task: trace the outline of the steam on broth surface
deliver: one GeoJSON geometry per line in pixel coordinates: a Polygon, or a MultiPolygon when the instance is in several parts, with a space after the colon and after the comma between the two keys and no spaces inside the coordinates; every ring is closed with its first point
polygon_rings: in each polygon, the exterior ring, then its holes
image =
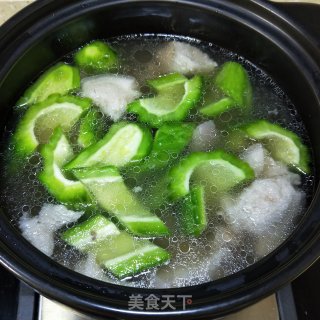
{"type": "Polygon", "coordinates": [[[91,44],[63,59],[68,64],[53,67],[48,76],[42,75],[41,85],[31,87],[19,101],[7,131],[2,156],[2,170],[5,175],[1,187],[1,202],[12,218],[12,222],[33,245],[63,265],[83,274],[109,282],[144,288],[166,288],[194,285],[214,280],[239,271],[256,262],[279,246],[292,232],[303,213],[312,190],[313,179],[309,167],[306,130],[295,108],[288,98],[269,76],[245,59],[212,44],[182,37],[160,35],[156,36],[127,36],[91,44]],[[61,84],[55,87],[52,81],[54,71],[61,84]],[[64,66],[75,65],[74,70],[64,66]]]}

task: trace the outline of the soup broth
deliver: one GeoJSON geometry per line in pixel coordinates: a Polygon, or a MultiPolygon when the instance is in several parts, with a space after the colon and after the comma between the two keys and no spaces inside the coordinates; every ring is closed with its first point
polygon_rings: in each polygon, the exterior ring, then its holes
{"type": "MultiPolygon", "coordinates": [[[[47,135],[32,152],[23,157],[17,154],[18,145],[13,142],[20,123],[33,102],[16,107],[5,133],[1,163],[4,178],[1,184],[1,204],[12,218],[12,222],[31,243],[63,265],[85,275],[109,282],[144,288],[168,288],[195,285],[215,280],[239,271],[253,264],[273,251],[291,234],[305,210],[313,184],[312,171],[284,161],[277,155],[283,145],[265,138],[246,136],[243,129],[262,120],[280,127],[297,135],[304,146],[308,146],[307,134],[296,108],[285,94],[267,74],[244,58],[210,43],[188,38],[165,35],[131,35],[105,41],[116,55],[118,61],[107,70],[94,71],[80,66],[81,88],[76,88],[68,94],[81,98],[85,96],[93,100],[94,113],[88,125],[94,132],[93,145],[99,143],[116,123],[139,124],[139,131],[128,131],[124,141],[118,139],[99,159],[107,159],[115,168],[104,181],[110,181],[110,174],[118,179],[112,194],[106,188],[97,195],[96,185],[88,187],[88,178],[83,178],[83,167],[99,167],[96,155],[71,162],[88,147],[88,135],[79,143],[79,130],[85,113],[73,121],[67,120],[68,130],[62,128],[73,151],[70,160],[74,171],[63,170],[66,179],[86,185],[81,190],[90,194],[90,200],[71,204],[57,199],[39,176],[44,169],[43,148],[52,133],[50,129],[55,119],[53,113],[44,121],[40,119],[37,123],[50,123],[47,135]],[[104,262],[98,259],[96,249],[78,250],[61,236],[68,230],[92,218],[97,214],[107,217],[116,227],[109,232],[120,232],[133,239],[123,243],[124,248],[133,244],[133,250],[140,250],[140,239],[146,239],[169,254],[161,263],[151,265],[129,275],[119,276],[110,266],[118,256],[104,262]],[[247,72],[252,92],[252,99],[246,91],[245,96],[251,99],[250,106],[245,108],[236,103],[219,114],[209,115],[200,110],[219,99],[236,100],[231,91],[217,87],[219,73],[228,62],[236,62],[247,72]],[[135,101],[147,100],[163,113],[174,110],[177,105],[190,101],[193,90],[186,102],[187,86],[197,75],[201,80],[201,94],[182,119],[164,120],[159,117],[142,116],[134,107],[127,108],[135,101]],[[143,229],[144,234],[135,234],[129,218],[124,222],[118,205],[122,200],[124,208],[134,201],[140,210],[148,212],[140,221],[161,221],[169,232],[157,235],[143,229]],[[178,132],[158,144],[170,145],[168,151],[155,148],[157,132],[168,124],[175,124],[179,131],[183,123],[190,126],[189,138],[177,150],[178,132]],[[141,157],[129,163],[124,162],[128,153],[137,149],[130,144],[133,135],[142,133],[151,141],[141,157]],[[177,182],[184,173],[184,165],[194,153],[203,160],[209,154],[211,158],[193,163],[188,179],[183,180],[187,190],[184,194],[177,182]],[[173,80],[166,80],[154,87],[147,82],[168,74],[179,75],[173,80]],[[110,76],[102,85],[110,90],[99,96],[100,84],[83,79],[95,78],[99,82],[104,75],[110,76]],[[114,109],[102,108],[105,99],[111,99],[112,106],[121,106],[114,109]],[[114,152],[122,141],[123,151],[114,152]],[[123,201],[122,188],[128,197],[123,201]],[[175,87],[167,94],[173,85],[171,81],[176,81],[175,87]],[[225,153],[234,157],[228,161],[225,153]],[[163,98],[152,101],[161,94],[163,98]],[[118,199],[117,204],[112,204],[113,199],[118,199]],[[125,157],[119,163],[122,153],[125,157]],[[238,177],[246,175],[243,181],[238,177]],[[194,198],[189,194],[194,190],[194,198]],[[222,156],[217,150],[223,150],[222,156]]],[[[107,238],[100,242],[108,256],[111,244],[107,238]]],[[[75,52],[60,60],[73,66],[75,52]]],[[[39,140],[44,130],[35,128],[35,135],[39,140]]],[[[100,234],[91,232],[91,241],[99,239],[100,234]]],[[[290,135],[284,139],[291,146],[290,135]]],[[[287,158],[291,157],[291,150],[287,149],[287,158]]],[[[96,175],[90,171],[91,177],[96,175]]]]}

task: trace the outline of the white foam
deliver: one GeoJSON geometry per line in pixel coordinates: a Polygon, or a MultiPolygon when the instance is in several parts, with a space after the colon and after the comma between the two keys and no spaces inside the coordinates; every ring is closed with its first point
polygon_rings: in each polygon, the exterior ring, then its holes
{"type": "Polygon", "coordinates": [[[53,255],[54,245],[54,233],[65,224],[71,223],[79,219],[84,212],[77,212],[69,210],[64,206],[62,205],[44,204],[37,216],[31,217],[26,214],[21,217],[19,221],[23,236],[33,244],[37,248],[44,253],[49,256],[53,255]]]}
{"type": "Polygon", "coordinates": [[[108,116],[114,121],[119,120],[125,112],[127,104],[138,98],[141,94],[138,89],[138,83],[134,77],[128,76],[107,74],[84,78],[81,82],[81,95],[92,99],[95,104],[99,107],[104,114],[108,116]]]}
{"type": "Polygon", "coordinates": [[[132,191],[135,193],[138,193],[143,191],[143,188],[140,186],[137,186],[133,187],[132,191]]]}
{"type": "Polygon", "coordinates": [[[166,73],[177,72],[185,74],[207,73],[213,71],[218,64],[210,58],[207,54],[203,52],[199,49],[187,43],[175,41],[172,41],[167,43],[159,50],[158,54],[160,61],[160,66],[163,72],[166,73]]]}

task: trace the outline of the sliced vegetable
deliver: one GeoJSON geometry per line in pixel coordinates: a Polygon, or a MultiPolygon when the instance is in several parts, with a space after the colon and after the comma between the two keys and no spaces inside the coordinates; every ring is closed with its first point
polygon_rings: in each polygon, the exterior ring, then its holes
{"type": "Polygon", "coordinates": [[[218,88],[222,90],[225,95],[233,99],[237,105],[245,107],[251,105],[252,101],[252,90],[248,74],[247,72],[241,64],[234,62],[226,62],[222,67],[215,80],[215,84],[218,88]]]}
{"type": "Polygon", "coordinates": [[[152,211],[158,209],[163,206],[169,205],[171,202],[168,186],[170,181],[168,177],[168,168],[164,168],[160,170],[153,171],[145,172],[149,174],[137,176],[142,180],[138,180],[141,191],[137,195],[145,205],[152,211]]]}
{"type": "Polygon", "coordinates": [[[121,167],[133,162],[140,160],[149,154],[152,141],[152,136],[149,130],[142,126],[134,123],[120,122],[119,123],[112,125],[110,129],[103,139],[85,149],[81,153],[64,167],[69,170],[76,168],[95,166],[102,166],[111,165],[121,167]]]}
{"type": "Polygon", "coordinates": [[[86,72],[91,73],[101,73],[107,71],[111,68],[117,65],[118,60],[117,58],[117,54],[113,51],[109,45],[101,41],[95,41],[89,44],[88,44],[79,50],[75,55],[75,61],[78,66],[86,72]]]}
{"type": "Polygon", "coordinates": [[[235,107],[235,103],[233,99],[229,97],[228,97],[220,99],[216,102],[211,103],[200,110],[200,112],[204,115],[212,117],[219,115],[224,112],[235,107]]]}
{"type": "Polygon", "coordinates": [[[137,100],[129,104],[127,110],[138,115],[140,121],[147,123],[154,127],[160,127],[163,123],[173,121],[183,121],[187,116],[189,111],[200,99],[202,91],[202,78],[199,76],[195,76],[189,80],[180,74],[175,73],[159,77],[158,79],[149,81],[149,85],[157,92],[156,96],[149,98],[145,98],[137,100]]]}
{"type": "Polygon", "coordinates": [[[114,167],[109,167],[78,169],[73,171],[75,176],[83,183],[96,200],[99,205],[108,212],[117,218],[124,227],[132,234],[140,236],[159,236],[168,235],[169,231],[165,225],[156,215],[151,213],[147,208],[143,206],[127,188],[118,170],[114,167]]]}
{"type": "Polygon", "coordinates": [[[198,152],[192,153],[182,160],[181,160],[179,164],[172,168],[169,173],[171,181],[169,187],[172,199],[178,199],[186,196],[189,192],[190,179],[194,171],[197,169],[197,176],[203,176],[199,172],[203,172],[205,178],[210,174],[210,179],[214,181],[214,185],[218,191],[226,191],[240,183],[254,178],[254,174],[253,170],[249,165],[238,158],[221,150],[210,152],[198,152]],[[206,168],[202,166],[207,165],[206,168]]]}
{"type": "Polygon", "coordinates": [[[169,73],[171,74],[164,75],[154,79],[148,80],[148,82],[149,86],[155,90],[161,91],[161,90],[165,89],[170,88],[175,85],[183,84],[187,81],[186,77],[178,73],[169,73]]]}
{"type": "Polygon", "coordinates": [[[273,124],[265,120],[259,120],[244,127],[244,130],[249,137],[263,142],[265,146],[269,151],[274,159],[279,160],[287,164],[295,167],[305,173],[309,173],[310,169],[309,165],[310,159],[308,148],[304,145],[299,137],[294,133],[276,124],[273,124]]]}
{"type": "Polygon", "coordinates": [[[165,124],[158,129],[156,133],[151,151],[149,155],[145,160],[139,167],[141,172],[142,172],[154,169],[159,169],[167,166],[170,160],[174,159],[184,150],[191,140],[195,125],[190,123],[169,123],[165,124]]]}
{"type": "Polygon", "coordinates": [[[91,248],[98,242],[105,240],[111,236],[119,235],[121,233],[116,226],[105,217],[102,215],[98,214],[79,224],[65,231],[61,236],[62,239],[70,245],[76,248],[81,251],[86,251],[91,248]]]}
{"type": "Polygon", "coordinates": [[[61,126],[64,132],[68,132],[77,121],[83,112],[91,106],[91,100],[72,96],[66,96],[52,95],[47,100],[31,106],[26,112],[20,121],[13,136],[13,142],[17,153],[23,156],[31,154],[40,143],[47,143],[53,131],[56,127],[61,126]]]}
{"type": "Polygon", "coordinates": [[[150,268],[161,265],[170,259],[170,254],[165,250],[146,240],[140,239],[135,239],[123,231],[119,236],[111,237],[106,241],[101,243],[95,251],[96,259],[97,263],[104,268],[105,268],[115,276],[120,279],[138,274],[150,268]]]}
{"type": "Polygon", "coordinates": [[[156,132],[152,149],[150,153],[138,167],[132,166],[126,170],[126,176],[135,179],[141,187],[141,198],[150,209],[154,210],[158,208],[169,200],[168,185],[169,181],[167,173],[169,167],[173,162],[177,160],[178,155],[185,149],[191,140],[195,125],[190,123],[167,123],[160,127],[156,132]]]}
{"type": "Polygon", "coordinates": [[[17,108],[27,104],[30,105],[43,101],[53,94],[59,94],[63,95],[68,93],[69,91],[77,89],[80,87],[80,77],[79,70],[75,67],[63,63],[59,63],[52,67],[39,77],[37,81],[30,87],[26,91],[22,97],[17,103],[17,108]]]}
{"type": "Polygon", "coordinates": [[[205,205],[204,186],[194,186],[184,200],[183,207],[180,219],[181,223],[181,228],[185,234],[190,235],[199,236],[203,232],[207,225],[207,217],[205,205]]]}
{"type": "Polygon", "coordinates": [[[40,172],[39,176],[39,180],[45,185],[49,192],[51,194],[59,201],[63,203],[71,203],[77,205],[80,203],[87,202],[89,198],[89,196],[85,188],[81,182],[71,180],[65,177],[61,169],[66,162],[73,158],[73,150],[60,127],[56,128],[49,141],[48,144],[43,145],[40,151],[44,161],[43,166],[43,171],[40,172]]]}
{"type": "Polygon", "coordinates": [[[105,129],[105,124],[102,118],[104,116],[98,110],[94,109],[90,109],[87,113],[81,120],[77,142],[82,148],[86,148],[95,143],[99,141],[103,136],[105,129]]]}
{"type": "Polygon", "coordinates": [[[115,225],[102,215],[95,215],[87,220],[65,231],[61,236],[62,239],[82,252],[89,252],[95,256],[97,262],[101,267],[106,269],[118,278],[122,278],[135,275],[152,267],[158,266],[164,263],[170,259],[170,254],[165,250],[146,240],[140,239],[136,239],[123,231],[121,233],[115,225]]]}
{"type": "Polygon", "coordinates": [[[238,153],[242,151],[248,147],[250,143],[246,133],[240,127],[236,126],[238,127],[233,127],[231,128],[227,131],[228,133],[226,137],[225,148],[228,152],[234,153],[238,153]]]}
{"type": "Polygon", "coordinates": [[[247,72],[241,64],[234,62],[228,62],[223,65],[221,69],[218,73],[214,81],[214,85],[220,90],[222,97],[200,109],[201,113],[208,116],[216,116],[232,108],[236,107],[240,107],[245,109],[251,106],[252,102],[252,90],[248,74],[247,72]]]}

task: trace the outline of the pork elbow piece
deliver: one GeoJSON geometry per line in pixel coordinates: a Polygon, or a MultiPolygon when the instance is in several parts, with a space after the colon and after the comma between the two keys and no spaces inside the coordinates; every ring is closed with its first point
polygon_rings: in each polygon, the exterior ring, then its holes
{"type": "Polygon", "coordinates": [[[212,72],[217,65],[217,63],[211,59],[207,54],[203,52],[199,49],[187,43],[175,41],[171,41],[163,46],[159,51],[158,55],[160,62],[160,68],[163,73],[171,73],[176,72],[181,73],[186,75],[190,74],[203,73],[207,73],[212,72]]]}
{"type": "Polygon", "coordinates": [[[57,205],[46,203],[41,209],[38,215],[33,217],[29,215],[24,215],[20,218],[19,225],[21,230],[24,237],[28,240],[38,249],[50,257],[53,253],[54,249],[54,233],[60,228],[64,225],[74,222],[82,216],[83,212],[76,212],[68,209],[62,205],[57,205]]]}
{"type": "Polygon", "coordinates": [[[301,209],[303,196],[302,192],[296,190],[285,176],[276,178],[260,179],[254,181],[251,185],[242,191],[238,197],[234,198],[226,198],[222,200],[223,214],[233,230],[237,231],[241,230],[245,230],[257,235],[265,233],[272,224],[278,223],[285,219],[290,218],[301,209]]]}
{"type": "Polygon", "coordinates": [[[138,89],[138,83],[134,77],[128,76],[108,74],[95,76],[84,78],[81,82],[81,95],[90,98],[100,109],[103,113],[114,121],[118,121],[123,115],[125,113],[127,104],[131,102],[141,95],[138,89]]]}

